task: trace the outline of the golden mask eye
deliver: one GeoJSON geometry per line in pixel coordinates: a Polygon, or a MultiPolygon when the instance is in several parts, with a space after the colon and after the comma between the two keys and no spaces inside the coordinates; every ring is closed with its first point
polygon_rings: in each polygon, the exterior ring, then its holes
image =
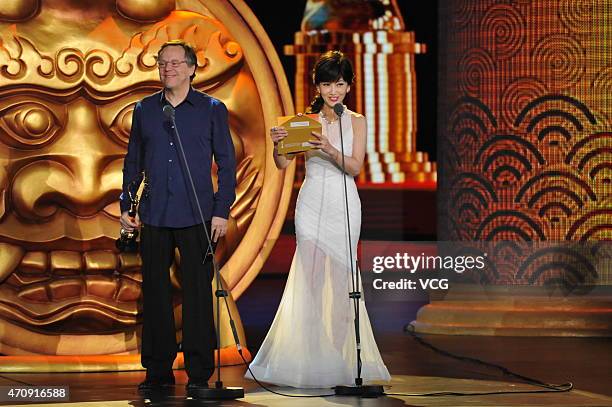
{"type": "Polygon", "coordinates": [[[127,145],[129,140],[130,132],[132,124],[132,115],[135,104],[130,104],[122,109],[115,117],[109,129],[110,131],[120,143],[127,145]]]}
{"type": "Polygon", "coordinates": [[[34,102],[27,102],[8,107],[0,113],[0,137],[7,144],[18,148],[39,147],[49,142],[61,127],[60,121],[54,113],[47,106],[34,102]]]}

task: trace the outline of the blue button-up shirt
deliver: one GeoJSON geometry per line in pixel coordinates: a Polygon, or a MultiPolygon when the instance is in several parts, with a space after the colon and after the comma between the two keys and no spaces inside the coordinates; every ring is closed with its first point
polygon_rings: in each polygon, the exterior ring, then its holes
{"type": "MultiPolygon", "coordinates": [[[[131,205],[126,191],[136,192],[142,180],[143,170],[146,182],[140,198],[139,213],[141,221],[146,224],[163,227],[186,227],[202,223],[170,120],[163,113],[163,106],[168,104],[162,91],[140,100],[134,108],[129,142],[123,170],[123,192],[120,199],[121,212],[127,211],[131,205]]],[[[191,88],[185,100],[175,107],[175,121],[195,186],[205,221],[210,221],[213,215],[227,219],[235,196],[235,155],[228,125],[228,112],[226,106],[219,100],[191,88]],[[214,193],[211,173],[213,155],[218,169],[218,191],[214,193]]]]}

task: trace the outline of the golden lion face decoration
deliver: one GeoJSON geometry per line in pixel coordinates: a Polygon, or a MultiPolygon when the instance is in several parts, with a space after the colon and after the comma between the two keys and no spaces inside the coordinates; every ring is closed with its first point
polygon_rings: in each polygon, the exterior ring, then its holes
{"type": "MultiPolygon", "coordinates": [[[[139,99],[161,88],[154,57],[161,44],[170,39],[184,39],[197,48],[198,66],[193,86],[224,101],[230,112],[230,125],[237,158],[237,199],[232,209],[228,236],[218,249],[223,278],[236,299],[255,277],[279,233],[288,204],[293,172],[279,173],[271,163],[266,129],[278,116],[292,112],[291,97],[278,60],[266,56],[271,47],[244,3],[237,1],[189,1],[147,0],[100,0],[83,4],[62,0],[16,0],[0,6],[0,354],[113,354],[137,351],[140,285],[140,260],[136,255],[117,254],[113,243],[118,234],[118,198],[133,106],[139,99]]],[[[180,309],[179,278],[173,271],[177,308],[180,309]]]]}

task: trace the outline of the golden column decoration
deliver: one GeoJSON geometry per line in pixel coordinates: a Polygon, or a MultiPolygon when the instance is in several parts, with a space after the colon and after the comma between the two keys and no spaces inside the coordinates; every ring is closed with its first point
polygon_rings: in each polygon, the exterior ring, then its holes
{"type": "Polygon", "coordinates": [[[364,169],[357,180],[361,183],[392,183],[436,181],[435,163],[429,162],[427,153],[416,151],[417,121],[415,55],[426,52],[426,45],[415,42],[415,33],[405,31],[404,23],[395,0],[382,0],[363,2],[344,0],[308,0],[300,31],[295,33],[295,43],[285,47],[285,54],[296,56],[295,96],[296,110],[302,112],[307,108],[314,94],[314,86],[312,82],[312,70],[319,55],[328,50],[341,50],[354,62],[356,81],[346,102],[350,108],[364,114],[367,118],[367,151],[364,169]]]}

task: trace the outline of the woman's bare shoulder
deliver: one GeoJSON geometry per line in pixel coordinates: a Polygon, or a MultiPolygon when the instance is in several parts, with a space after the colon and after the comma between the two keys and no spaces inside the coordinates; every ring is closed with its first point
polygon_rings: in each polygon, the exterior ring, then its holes
{"type": "Polygon", "coordinates": [[[365,117],[363,114],[351,111],[352,110],[346,110],[348,111],[353,122],[356,122],[365,121],[366,118],[365,117]]]}
{"type": "Polygon", "coordinates": [[[349,110],[351,119],[353,125],[360,125],[364,126],[366,122],[366,120],[365,116],[359,113],[350,111],[349,110]]]}

